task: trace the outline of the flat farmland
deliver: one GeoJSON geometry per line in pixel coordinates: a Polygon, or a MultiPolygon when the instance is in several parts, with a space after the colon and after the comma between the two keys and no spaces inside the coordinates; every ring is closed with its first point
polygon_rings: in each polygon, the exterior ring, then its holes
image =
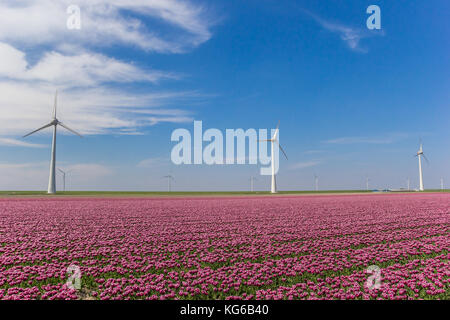
{"type": "Polygon", "coordinates": [[[450,193],[422,193],[422,194],[281,196],[143,198],[45,197],[0,199],[0,299],[450,299],[450,193]],[[80,290],[66,282],[75,283],[74,278],[80,278],[80,290]]]}

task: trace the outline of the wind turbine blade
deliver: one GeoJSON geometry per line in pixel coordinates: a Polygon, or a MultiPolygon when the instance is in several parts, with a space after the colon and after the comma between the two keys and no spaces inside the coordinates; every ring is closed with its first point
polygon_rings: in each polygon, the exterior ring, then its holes
{"type": "Polygon", "coordinates": [[[270,139],[267,139],[263,140],[259,140],[256,142],[271,142],[274,140],[270,139]]]}
{"type": "Polygon", "coordinates": [[[276,126],[274,137],[273,135],[272,140],[276,140],[278,135],[280,123],[280,121],[278,121],[277,128],[276,126]]]}
{"type": "Polygon", "coordinates": [[[56,89],[54,104],[53,115],[53,119],[56,119],[57,107],[57,100],[58,92],[56,89]]]}
{"type": "Polygon", "coordinates": [[[59,125],[71,132],[80,137],[84,137],[83,136],[74,130],[68,127],[64,124],[60,122],[58,122],[59,125]]]}
{"type": "Polygon", "coordinates": [[[46,125],[27,134],[23,136],[23,138],[27,137],[39,131],[49,127],[53,125],[53,123],[50,123],[46,125]]]}
{"type": "Polygon", "coordinates": [[[422,155],[426,161],[427,163],[428,165],[429,163],[429,161],[425,155],[426,154],[422,154],[422,155]]]}
{"type": "Polygon", "coordinates": [[[65,172],[59,168],[57,169],[63,174],[65,174],[65,172]]]}
{"type": "Polygon", "coordinates": [[[279,143],[279,142],[275,140],[275,141],[286,158],[288,161],[288,158],[285,152],[282,147],[279,143]]]}

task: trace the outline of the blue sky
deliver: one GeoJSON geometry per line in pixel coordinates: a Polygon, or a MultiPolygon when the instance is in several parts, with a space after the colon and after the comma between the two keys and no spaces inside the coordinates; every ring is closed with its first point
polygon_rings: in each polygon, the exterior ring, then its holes
{"type": "MultiPolygon", "coordinates": [[[[425,188],[438,188],[442,176],[450,184],[449,84],[449,5],[447,1],[210,1],[120,1],[78,1],[81,11],[82,30],[66,30],[68,1],[25,1],[19,6],[12,0],[0,4],[0,15],[9,17],[0,24],[0,91],[0,189],[46,189],[50,151],[50,131],[23,140],[22,135],[44,124],[50,118],[54,90],[60,89],[60,119],[86,135],[83,139],[59,131],[57,152],[58,167],[70,170],[67,186],[74,190],[162,190],[167,186],[163,176],[170,172],[175,176],[174,190],[247,190],[251,175],[258,175],[258,166],[175,166],[170,163],[171,132],[179,127],[193,130],[193,120],[202,120],[204,128],[274,128],[280,119],[280,141],[290,157],[282,162],[277,182],[281,190],[312,189],[316,172],[321,189],[365,188],[365,176],[369,177],[373,188],[404,187],[409,176],[413,188],[418,184],[417,160],[414,156],[421,138],[430,164],[424,166],[425,188]],[[381,30],[366,29],[366,7],[376,3],[381,9],[381,30]]],[[[255,186],[258,190],[269,190],[270,177],[259,176],[255,186]]]]}

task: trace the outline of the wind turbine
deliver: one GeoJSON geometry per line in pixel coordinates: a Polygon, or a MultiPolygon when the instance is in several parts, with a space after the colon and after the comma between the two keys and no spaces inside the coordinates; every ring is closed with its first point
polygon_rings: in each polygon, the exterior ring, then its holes
{"type": "Polygon", "coordinates": [[[171,182],[175,180],[172,175],[169,174],[169,175],[163,177],[163,178],[167,178],[168,182],[168,192],[171,192],[171,182]]]}
{"type": "Polygon", "coordinates": [[[410,179],[408,176],[407,181],[407,188],[409,192],[410,190],[410,179]]]}
{"type": "Polygon", "coordinates": [[[315,185],[315,191],[317,192],[319,189],[319,177],[315,174],[314,173],[315,185]]]}
{"type": "Polygon", "coordinates": [[[49,127],[53,127],[53,133],[52,146],[50,166],[49,180],[48,189],[48,194],[56,194],[56,173],[55,169],[56,157],[56,143],[57,127],[58,125],[75,134],[82,137],[79,133],[71,129],[56,118],[57,110],[57,99],[58,91],[56,91],[55,96],[53,112],[52,118],[51,122],[40,128],[35,130],[28,134],[24,136],[24,138],[29,136],[41,130],[45,129],[49,127]]]}
{"type": "Polygon", "coordinates": [[[426,161],[428,162],[428,160],[424,154],[423,150],[423,146],[421,142],[419,150],[416,155],[418,157],[419,167],[419,189],[420,191],[424,191],[423,179],[422,164],[421,157],[423,156],[426,161]]]}
{"type": "Polygon", "coordinates": [[[59,170],[63,176],[63,190],[65,193],[66,189],[66,174],[67,174],[71,171],[63,171],[62,169],[58,168],[58,172],[59,170]]]}
{"type": "Polygon", "coordinates": [[[369,181],[370,181],[369,177],[366,177],[366,191],[369,191],[369,181]]]}
{"type": "Polygon", "coordinates": [[[287,160],[288,158],[285,152],[279,143],[277,139],[279,133],[279,129],[280,121],[279,121],[274,134],[272,138],[267,140],[258,140],[261,142],[271,142],[271,164],[272,170],[271,189],[271,193],[277,193],[276,183],[275,164],[275,157],[274,153],[275,147],[275,143],[276,143],[286,158],[287,160]]]}
{"type": "Polygon", "coordinates": [[[251,182],[251,192],[254,192],[254,181],[257,180],[254,176],[251,176],[250,180],[251,182]]]}
{"type": "Polygon", "coordinates": [[[444,189],[444,180],[441,176],[440,183],[441,181],[441,191],[445,190],[444,189]]]}

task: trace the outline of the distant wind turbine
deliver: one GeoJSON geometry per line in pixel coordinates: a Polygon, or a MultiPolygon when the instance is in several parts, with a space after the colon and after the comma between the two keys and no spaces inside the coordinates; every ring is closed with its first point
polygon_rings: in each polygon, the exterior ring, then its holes
{"type": "Polygon", "coordinates": [[[63,177],[63,190],[65,193],[66,189],[66,174],[70,173],[70,171],[63,171],[62,169],[58,168],[58,171],[60,171],[63,177]]]}
{"type": "Polygon", "coordinates": [[[441,181],[441,190],[444,190],[444,180],[441,176],[440,183],[441,181]]]}
{"type": "Polygon", "coordinates": [[[315,174],[314,173],[315,185],[315,191],[317,192],[319,189],[319,177],[315,174]]]}
{"type": "Polygon", "coordinates": [[[424,191],[423,176],[422,168],[422,164],[421,157],[423,156],[426,161],[428,162],[428,160],[425,155],[423,151],[423,146],[421,142],[419,150],[416,155],[418,157],[419,167],[419,189],[420,191],[424,191]]]}
{"type": "Polygon", "coordinates": [[[169,175],[164,176],[163,178],[167,178],[168,184],[168,192],[171,192],[171,182],[176,180],[174,178],[173,176],[169,174],[169,175]]]}
{"type": "Polygon", "coordinates": [[[366,177],[366,191],[369,191],[369,181],[370,181],[369,177],[366,177]]]}
{"type": "Polygon", "coordinates": [[[251,183],[251,192],[254,192],[254,181],[258,179],[253,176],[252,175],[250,179],[251,183]]]}
{"type": "Polygon", "coordinates": [[[410,179],[408,176],[407,181],[407,190],[410,191],[410,179]]]}
{"type": "Polygon", "coordinates": [[[53,131],[52,148],[51,154],[50,169],[48,189],[49,194],[56,194],[56,173],[55,169],[56,157],[56,143],[57,127],[58,125],[75,134],[82,137],[79,133],[71,129],[56,118],[57,110],[57,99],[58,91],[56,91],[55,96],[53,112],[52,121],[44,126],[40,128],[35,130],[28,134],[24,136],[24,138],[29,136],[39,131],[49,127],[53,127],[53,131]]]}
{"type": "Polygon", "coordinates": [[[267,140],[258,140],[261,142],[271,142],[271,162],[272,170],[271,189],[271,193],[277,193],[276,181],[275,164],[275,157],[274,153],[275,147],[275,143],[276,143],[286,158],[287,160],[288,158],[285,152],[279,143],[277,139],[279,133],[279,129],[280,121],[279,121],[276,129],[274,134],[272,138],[267,140]]]}

